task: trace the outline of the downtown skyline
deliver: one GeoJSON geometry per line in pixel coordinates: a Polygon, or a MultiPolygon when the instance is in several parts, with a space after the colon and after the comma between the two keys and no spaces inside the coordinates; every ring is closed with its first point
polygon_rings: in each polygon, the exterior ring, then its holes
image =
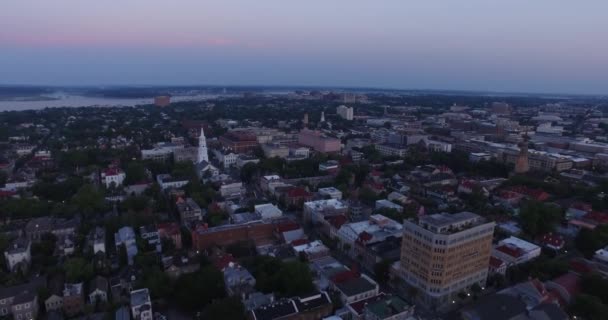
{"type": "Polygon", "coordinates": [[[379,88],[594,94],[608,94],[608,44],[604,40],[608,22],[604,17],[608,4],[602,1],[589,1],[583,4],[542,0],[531,3],[519,0],[501,3],[473,0],[458,4],[441,1],[406,3],[402,1],[344,1],[293,3],[270,0],[252,4],[246,1],[143,1],[88,3],[70,0],[58,0],[50,2],[27,0],[6,0],[0,13],[0,84],[79,85],[261,85],[369,87],[379,88]]]}

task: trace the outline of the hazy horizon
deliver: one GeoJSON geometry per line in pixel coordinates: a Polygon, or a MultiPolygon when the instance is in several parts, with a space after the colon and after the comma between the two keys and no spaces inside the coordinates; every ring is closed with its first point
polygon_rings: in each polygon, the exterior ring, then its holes
{"type": "Polygon", "coordinates": [[[593,0],[582,3],[541,0],[533,2],[515,0],[503,3],[492,3],[482,0],[470,0],[465,3],[448,3],[441,1],[409,2],[390,0],[380,2],[358,1],[321,1],[291,2],[268,0],[253,4],[245,0],[205,1],[183,0],[168,2],[157,0],[86,2],[75,0],[36,1],[32,0],[5,0],[0,15],[0,85],[90,86],[168,86],[175,85],[351,87],[405,90],[427,90],[575,94],[608,94],[608,43],[606,39],[608,2],[593,0]]]}

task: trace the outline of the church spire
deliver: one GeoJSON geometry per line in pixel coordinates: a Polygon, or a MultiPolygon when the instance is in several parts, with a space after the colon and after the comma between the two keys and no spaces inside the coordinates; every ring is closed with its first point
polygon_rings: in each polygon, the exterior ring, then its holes
{"type": "Polygon", "coordinates": [[[197,158],[197,162],[200,163],[204,161],[209,162],[206,140],[203,128],[201,128],[201,132],[199,138],[198,154],[197,158]]]}

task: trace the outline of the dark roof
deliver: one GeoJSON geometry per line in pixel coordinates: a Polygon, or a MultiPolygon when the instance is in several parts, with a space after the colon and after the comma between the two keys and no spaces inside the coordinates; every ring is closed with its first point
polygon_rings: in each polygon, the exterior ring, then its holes
{"type": "Polygon", "coordinates": [[[516,297],[504,294],[494,294],[486,297],[470,308],[463,311],[463,313],[472,314],[471,318],[483,320],[489,319],[494,320],[509,320],[520,314],[524,314],[526,311],[526,304],[516,297]]]}
{"type": "Polygon", "coordinates": [[[8,287],[0,286],[0,300],[3,299],[16,296],[20,293],[29,290],[35,292],[37,288],[46,286],[46,280],[42,277],[38,277],[27,283],[22,284],[8,287]]]}
{"type": "Polygon", "coordinates": [[[260,320],[272,320],[283,317],[293,314],[296,314],[298,311],[294,302],[290,299],[288,300],[281,300],[269,305],[262,306],[252,311],[254,313],[255,319],[260,320]]]}
{"type": "Polygon", "coordinates": [[[331,304],[331,300],[328,295],[324,292],[315,292],[315,293],[308,295],[304,297],[295,298],[294,301],[296,305],[299,312],[304,312],[318,308],[326,305],[331,304]]]}
{"type": "Polygon", "coordinates": [[[533,311],[537,311],[542,312],[546,315],[548,319],[553,320],[565,320],[569,319],[568,315],[556,304],[552,303],[543,303],[533,308],[533,311]]]}
{"type": "Polygon", "coordinates": [[[351,296],[372,290],[376,287],[375,284],[363,277],[358,277],[346,281],[335,284],[338,289],[348,296],[351,296]]]}
{"type": "Polygon", "coordinates": [[[17,295],[15,297],[13,300],[13,305],[21,304],[33,301],[36,297],[37,295],[36,288],[31,288],[21,292],[17,295]]]}
{"type": "Polygon", "coordinates": [[[89,286],[89,293],[93,293],[97,288],[101,291],[106,292],[108,291],[108,281],[105,277],[98,276],[96,277],[90,281],[89,286]]]}

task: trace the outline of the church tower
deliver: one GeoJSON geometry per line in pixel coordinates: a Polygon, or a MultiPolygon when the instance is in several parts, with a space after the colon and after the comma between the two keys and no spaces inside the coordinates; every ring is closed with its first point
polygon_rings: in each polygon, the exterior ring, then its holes
{"type": "Polygon", "coordinates": [[[518,174],[523,174],[529,171],[528,150],[528,136],[529,135],[525,134],[522,141],[518,144],[520,150],[516,161],[515,168],[515,173],[518,174]]]}
{"type": "Polygon", "coordinates": [[[200,163],[204,161],[209,162],[207,146],[203,128],[201,128],[201,132],[199,138],[198,154],[197,158],[197,162],[200,163]]]}

